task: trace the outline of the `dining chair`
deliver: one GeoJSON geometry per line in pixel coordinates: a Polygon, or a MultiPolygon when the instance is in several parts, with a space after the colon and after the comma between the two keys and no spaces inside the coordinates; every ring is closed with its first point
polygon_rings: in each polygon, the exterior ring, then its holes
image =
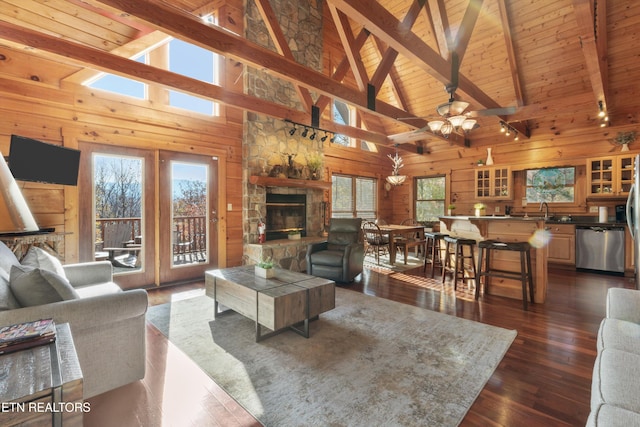
{"type": "MultiPolygon", "coordinates": [[[[394,240],[394,244],[396,248],[396,251],[401,251],[404,255],[404,264],[407,264],[408,253],[410,248],[414,248],[415,250],[416,258],[420,252],[424,255],[426,252],[426,240],[424,234],[424,229],[408,236],[404,235],[394,240]]],[[[401,225],[418,226],[420,225],[415,219],[411,218],[402,221],[401,225]]]]}
{"type": "Polygon", "coordinates": [[[375,251],[376,260],[377,264],[381,264],[379,259],[381,251],[388,254],[390,251],[390,244],[388,235],[382,232],[377,224],[373,222],[365,222],[362,227],[365,245],[365,255],[371,251],[375,251]]]}

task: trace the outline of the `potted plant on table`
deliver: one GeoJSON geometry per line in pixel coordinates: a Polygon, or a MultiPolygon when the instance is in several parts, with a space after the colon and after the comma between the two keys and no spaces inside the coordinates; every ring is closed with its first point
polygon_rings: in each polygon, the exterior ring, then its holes
{"type": "Polygon", "coordinates": [[[255,265],[255,275],[259,277],[270,278],[274,276],[275,272],[274,264],[271,259],[264,259],[255,265]]]}
{"type": "Polygon", "coordinates": [[[475,205],[474,203],[475,215],[476,217],[484,215],[486,207],[483,203],[476,203],[475,205]]]}
{"type": "Polygon", "coordinates": [[[298,230],[292,230],[288,232],[288,239],[291,240],[300,240],[301,238],[301,232],[298,230]]]}

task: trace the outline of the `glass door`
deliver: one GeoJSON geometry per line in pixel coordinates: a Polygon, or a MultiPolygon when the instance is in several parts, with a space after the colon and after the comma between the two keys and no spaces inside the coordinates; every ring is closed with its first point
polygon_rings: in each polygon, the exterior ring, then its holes
{"type": "Polygon", "coordinates": [[[122,289],[140,287],[154,283],[154,218],[153,214],[155,205],[153,156],[151,152],[141,150],[82,143],[83,160],[80,170],[80,212],[88,212],[80,217],[80,261],[110,261],[113,267],[114,280],[122,289]]]}
{"type": "Polygon", "coordinates": [[[217,173],[217,159],[211,157],[169,152],[160,152],[160,283],[168,283],[201,277],[205,270],[217,266],[217,213],[215,209],[217,205],[216,191],[217,173]]]}

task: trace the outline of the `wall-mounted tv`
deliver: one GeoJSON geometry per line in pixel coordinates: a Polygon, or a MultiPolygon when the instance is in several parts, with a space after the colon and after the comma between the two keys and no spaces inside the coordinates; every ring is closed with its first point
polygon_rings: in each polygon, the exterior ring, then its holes
{"type": "Polygon", "coordinates": [[[9,157],[9,167],[13,176],[17,180],[69,185],[77,185],[80,151],[12,134],[9,157]]]}

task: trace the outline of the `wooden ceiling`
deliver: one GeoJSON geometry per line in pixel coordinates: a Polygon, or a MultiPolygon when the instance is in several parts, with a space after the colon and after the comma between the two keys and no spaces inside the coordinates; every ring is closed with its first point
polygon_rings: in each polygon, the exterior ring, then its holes
{"type": "MultiPolygon", "coordinates": [[[[108,71],[208,97],[244,109],[308,124],[311,104],[319,102],[308,93],[336,97],[359,108],[366,130],[346,129],[323,120],[322,127],[365,138],[382,145],[394,144],[388,136],[418,128],[436,117],[435,108],[449,99],[444,87],[451,79],[451,52],[456,51],[461,61],[456,98],[470,103],[468,111],[507,107],[519,107],[513,115],[477,117],[480,126],[467,137],[472,145],[497,138],[501,119],[520,131],[521,137],[555,135],[585,128],[598,129],[598,101],[602,102],[614,125],[636,124],[640,105],[638,29],[640,25],[640,2],[629,0],[358,0],[320,0],[324,14],[324,72],[319,73],[296,63],[288,53],[270,51],[222,29],[204,24],[197,17],[225,4],[220,0],[174,0],[167,2],[148,0],[0,0],[0,44],[46,59],[51,67],[29,70],[21,77],[39,81],[50,87],[78,83],[96,70],[108,71]],[[169,34],[206,47],[246,65],[264,68],[304,89],[299,92],[307,111],[296,111],[223,88],[193,81],[125,59],[162,41],[169,34]],[[375,111],[368,110],[367,89],[369,83],[377,90],[375,111]],[[335,69],[346,57],[349,67],[340,81],[331,77],[335,69]],[[416,120],[396,120],[414,116],[416,120]]],[[[433,150],[464,143],[462,137],[445,140],[427,133],[411,142],[433,150]]],[[[251,0],[258,4],[275,40],[280,32],[277,24],[268,13],[273,1],[251,0]]],[[[11,64],[0,62],[0,76],[11,64]]]]}

